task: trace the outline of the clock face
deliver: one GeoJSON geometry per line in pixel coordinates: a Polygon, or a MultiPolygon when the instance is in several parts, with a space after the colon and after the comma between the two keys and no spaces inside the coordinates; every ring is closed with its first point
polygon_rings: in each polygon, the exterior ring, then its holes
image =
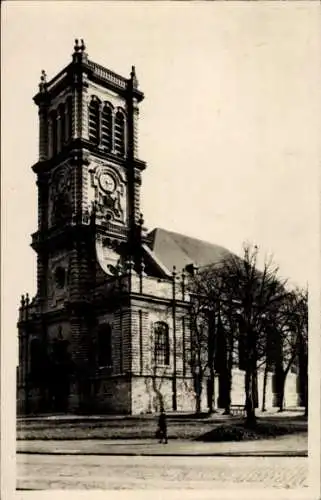
{"type": "Polygon", "coordinates": [[[116,187],[116,184],[114,179],[110,174],[106,173],[102,173],[99,178],[99,182],[102,189],[107,192],[111,193],[115,191],[116,187]]]}

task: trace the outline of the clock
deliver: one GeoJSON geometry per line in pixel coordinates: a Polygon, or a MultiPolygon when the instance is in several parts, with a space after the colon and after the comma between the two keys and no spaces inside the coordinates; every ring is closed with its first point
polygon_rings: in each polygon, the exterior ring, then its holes
{"type": "Polygon", "coordinates": [[[113,177],[108,173],[102,172],[99,178],[99,182],[102,189],[106,192],[111,193],[115,191],[116,187],[116,183],[113,177]]]}

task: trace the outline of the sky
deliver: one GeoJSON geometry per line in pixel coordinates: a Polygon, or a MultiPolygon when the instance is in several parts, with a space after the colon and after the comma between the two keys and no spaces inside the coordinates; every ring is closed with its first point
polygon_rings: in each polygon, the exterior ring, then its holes
{"type": "Polygon", "coordinates": [[[321,86],[319,66],[320,46],[318,3],[314,2],[117,2],[8,2],[3,4],[1,44],[2,67],[1,112],[2,138],[2,286],[4,322],[14,332],[20,295],[28,291],[32,296],[36,290],[36,255],[30,247],[30,234],[37,229],[37,198],[35,178],[31,168],[38,156],[38,114],[32,98],[37,92],[41,70],[45,69],[49,79],[70,62],[75,38],[84,38],[89,58],[128,77],[133,63],[136,67],[140,88],[145,94],[140,113],[140,157],[149,164],[143,175],[142,206],[146,227],[161,227],[213,242],[240,254],[244,240],[259,246],[261,258],[272,253],[282,276],[303,287],[315,271],[319,224],[320,93],[321,86]]]}

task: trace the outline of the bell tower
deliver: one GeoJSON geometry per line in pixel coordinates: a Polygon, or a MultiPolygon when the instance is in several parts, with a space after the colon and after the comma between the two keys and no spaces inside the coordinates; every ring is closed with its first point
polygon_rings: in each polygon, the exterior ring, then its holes
{"type": "Polygon", "coordinates": [[[94,233],[98,249],[104,256],[105,272],[112,274],[117,261],[125,256],[133,259],[142,221],[140,214],[140,196],[141,174],[146,164],[138,158],[138,106],[144,96],[139,90],[134,66],[128,80],[89,60],[83,40],[76,40],[71,63],[48,82],[43,70],[37,95],[33,98],[39,109],[39,161],[32,167],[37,176],[38,196],[38,231],[32,235],[32,245],[38,255],[38,298],[46,309],[50,307],[50,297],[55,296],[53,302],[74,294],[83,295],[90,286],[90,265],[93,257],[89,248],[84,248],[86,256],[85,262],[79,253],[76,259],[79,266],[77,278],[71,274],[76,273],[75,264],[70,263],[77,247],[90,245],[94,233]]]}
{"type": "Polygon", "coordinates": [[[46,72],[42,71],[39,90],[33,99],[39,110],[39,160],[32,168],[37,177],[38,195],[38,229],[32,236],[32,246],[37,255],[37,294],[35,298],[40,334],[46,337],[46,343],[50,342],[51,332],[58,328],[62,339],[68,338],[74,365],[80,374],[88,362],[90,335],[94,320],[93,290],[99,279],[104,281],[116,273],[117,267],[129,261],[138,266],[142,228],[142,218],[140,214],[140,197],[141,175],[146,165],[138,157],[138,127],[139,103],[145,98],[139,88],[134,66],[127,79],[88,59],[84,40],[76,40],[71,62],[48,82],[46,72]]]}

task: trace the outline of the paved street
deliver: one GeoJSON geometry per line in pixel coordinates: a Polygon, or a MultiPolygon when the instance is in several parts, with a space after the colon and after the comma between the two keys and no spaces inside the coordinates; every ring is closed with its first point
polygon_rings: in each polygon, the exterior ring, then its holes
{"type": "Polygon", "coordinates": [[[307,486],[308,463],[305,457],[191,457],[187,456],[177,457],[137,456],[133,457],[125,456],[62,455],[49,455],[17,454],[17,487],[27,489],[154,489],[175,489],[252,488],[272,487],[279,488],[299,488],[307,486]]]}
{"type": "Polygon", "coordinates": [[[282,436],[277,439],[272,439],[232,442],[203,442],[187,440],[170,439],[167,445],[159,445],[155,439],[136,439],[98,440],[21,440],[17,441],[17,451],[27,453],[41,453],[46,455],[53,454],[69,454],[114,455],[187,455],[208,456],[225,455],[266,456],[270,455],[279,456],[302,456],[307,455],[307,436],[301,433],[296,435],[282,436]]]}

